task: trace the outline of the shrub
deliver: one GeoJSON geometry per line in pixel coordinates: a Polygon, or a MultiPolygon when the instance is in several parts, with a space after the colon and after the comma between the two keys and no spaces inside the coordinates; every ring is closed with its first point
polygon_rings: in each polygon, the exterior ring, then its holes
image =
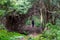
{"type": "Polygon", "coordinates": [[[9,32],[5,30],[0,30],[0,40],[11,40],[16,39],[16,37],[20,36],[24,36],[24,35],[14,32],[9,32]]]}

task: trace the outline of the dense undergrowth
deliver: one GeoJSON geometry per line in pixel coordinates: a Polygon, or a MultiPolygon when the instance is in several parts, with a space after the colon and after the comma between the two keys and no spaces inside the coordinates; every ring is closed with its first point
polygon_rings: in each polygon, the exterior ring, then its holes
{"type": "Polygon", "coordinates": [[[53,25],[49,23],[48,25],[47,23],[48,28],[47,26],[48,30],[46,30],[42,33],[43,35],[42,36],[43,40],[60,40],[60,27],[56,25],[53,25]]]}
{"type": "Polygon", "coordinates": [[[43,31],[42,34],[39,34],[36,37],[31,37],[23,34],[20,34],[16,32],[8,32],[7,30],[4,29],[3,30],[0,30],[0,40],[20,40],[21,38],[24,38],[24,40],[60,40],[60,27],[56,25],[53,25],[49,23],[49,24],[46,25],[47,26],[46,28],[48,29],[43,31]],[[19,39],[20,38],[20,39],[19,39]],[[30,39],[29,39],[30,38],[30,39]]]}
{"type": "Polygon", "coordinates": [[[18,38],[19,36],[23,36],[25,35],[14,32],[9,32],[6,30],[0,30],[0,40],[16,40],[16,38],[18,38]]]}

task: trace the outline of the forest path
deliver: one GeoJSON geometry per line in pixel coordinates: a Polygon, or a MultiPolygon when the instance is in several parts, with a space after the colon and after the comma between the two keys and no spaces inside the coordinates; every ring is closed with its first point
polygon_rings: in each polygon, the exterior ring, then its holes
{"type": "Polygon", "coordinates": [[[32,37],[30,36],[35,37],[39,34],[35,33],[30,34],[27,36],[32,37]]]}
{"type": "Polygon", "coordinates": [[[35,40],[35,39],[39,40],[40,34],[34,33],[28,35],[24,38],[27,40],[35,40]]]}

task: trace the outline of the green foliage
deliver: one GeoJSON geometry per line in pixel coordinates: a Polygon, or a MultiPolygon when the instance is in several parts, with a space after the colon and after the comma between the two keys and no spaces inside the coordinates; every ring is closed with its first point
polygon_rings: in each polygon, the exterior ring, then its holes
{"type": "Polygon", "coordinates": [[[55,25],[53,25],[49,23],[46,25],[48,28],[48,30],[46,30],[42,33],[42,37],[47,39],[48,40],[60,40],[59,37],[60,39],[60,33],[59,35],[60,31],[60,27],[55,25]]]}
{"type": "Polygon", "coordinates": [[[59,7],[60,5],[60,0],[52,0],[48,1],[50,0],[44,0],[44,1],[47,5],[47,2],[49,6],[49,4],[53,6],[53,5],[59,7]]]}
{"type": "Polygon", "coordinates": [[[59,26],[60,26],[60,19],[57,19],[56,21],[56,25],[59,26]]]}
{"type": "MultiPolygon", "coordinates": [[[[40,20],[37,16],[33,16],[32,19],[34,20],[35,26],[39,27],[40,25],[40,20]]],[[[31,25],[32,24],[32,20],[30,20],[30,16],[26,22],[26,25],[31,25]]]]}
{"type": "Polygon", "coordinates": [[[33,16],[34,22],[35,22],[35,26],[39,27],[40,25],[40,21],[39,17],[35,16],[33,16]]]}
{"type": "Polygon", "coordinates": [[[26,25],[31,25],[31,20],[28,19],[26,22],[26,25]]]}
{"type": "Polygon", "coordinates": [[[46,30],[41,34],[33,38],[33,40],[60,40],[60,27],[56,25],[51,25],[53,24],[49,23],[46,25],[48,28],[48,30],[46,30]]]}
{"type": "Polygon", "coordinates": [[[15,39],[16,40],[22,36],[24,36],[24,35],[14,32],[9,32],[6,30],[0,30],[0,40],[14,40],[15,39]]]}
{"type": "MultiPolygon", "coordinates": [[[[34,37],[31,37],[31,40],[60,40],[60,27],[56,25],[51,25],[53,24],[49,23],[46,25],[48,28],[48,30],[46,30],[43,32],[41,33],[43,34],[40,34],[34,37]]],[[[29,39],[30,37],[25,35],[14,32],[9,32],[5,30],[0,30],[0,40],[19,40],[17,39],[22,38],[29,39]]]]}
{"type": "Polygon", "coordinates": [[[25,14],[29,11],[27,10],[32,7],[33,3],[35,0],[30,0],[32,1],[28,0],[0,0],[0,11],[2,8],[2,12],[1,10],[0,15],[2,15],[8,13],[9,15],[9,11],[12,12],[8,9],[15,10],[17,10],[15,11],[20,13],[18,14],[25,14]],[[7,13],[4,13],[4,9],[6,12],[7,13]]]}
{"type": "Polygon", "coordinates": [[[8,0],[0,0],[0,5],[5,5],[3,4],[7,3],[8,0]]]}
{"type": "Polygon", "coordinates": [[[50,4],[53,5],[57,5],[57,0],[50,0],[50,4]]]}
{"type": "MultiPolygon", "coordinates": [[[[13,11],[15,9],[17,11],[21,13],[19,14],[26,14],[28,10],[28,9],[32,7],[33,3],[35,0],[30,0],[32,1],[26,0],[0,0],[0,4],[4,6],[1,7],[6,6],[8,6],[5,8],[9,8],[7,10],[7,12],[10,7],[13,11]]],[[[1,9],[3,9],[2,7],[1,9]]]]}
{"type": "Polygon", "coordinates": [[[0,16],[4,16],[5,12],[5,10],[0,10],[0,16]]]}
{"type": "Polygon", "coordinates": [[[22,36],[26,36],[24,34],[20,34],[16,32],[11,32],[7,31],[7,30],[2,23],[1,25],[0,23],[0,40],[17,40],[22,36]]]}
{"type": "Polygon", "coordinates": [[[22,12],[23,14],[27,13],[28,9],[31,8],[32,5],[31,2],[30,2],[27,0],[10,0],[11,4],[10,4],[12,8],[17,9],[15,10],[20,11],[20,15],[22,12]]]}

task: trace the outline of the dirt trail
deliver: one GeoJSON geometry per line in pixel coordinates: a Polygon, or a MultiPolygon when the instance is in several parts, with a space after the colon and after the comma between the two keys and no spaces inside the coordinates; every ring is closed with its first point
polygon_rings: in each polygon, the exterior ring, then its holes
{"type": "Polygon", "coordinates": [[[39,34],[35,33],[31,33],[33,34],[29,34],[28,37],[33,37],[33,38],[37,36],[39,34]]]}

